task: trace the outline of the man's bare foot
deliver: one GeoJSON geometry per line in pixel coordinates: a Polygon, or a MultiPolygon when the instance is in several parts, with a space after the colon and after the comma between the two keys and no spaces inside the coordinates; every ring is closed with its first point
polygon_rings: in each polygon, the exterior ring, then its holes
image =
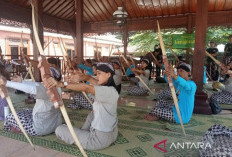
{"type": "Polygon", "coordinates": [[[159,120],[159,118],[150,114],[148,114],[144,116],[144,120],[145,119],[149,121],[155,121],[159,120]]]}

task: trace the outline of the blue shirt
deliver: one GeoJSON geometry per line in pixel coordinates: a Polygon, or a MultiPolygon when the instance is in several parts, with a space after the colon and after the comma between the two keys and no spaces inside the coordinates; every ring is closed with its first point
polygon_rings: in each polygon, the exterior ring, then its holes
{"type": "Polygon", "coordinates": [[[203,84],[207,83],[206,82],[206,66],[204,66],[203,81],[203,84]]]}
{"type": "MultiPolygon", "coordinates": [[[[183,123],[185,124],[189,122],[192,116],[194,107],[195,94],[197,87],[195,83],[191,80],[186,81],[186,80],[179,76],[178,76],[176,80],[174,79],[173,78],[173,83],[176,89],[176,91],[180,90],[178,97],[179,101],[178,102],[179,108],[181,115],[183,123]]],[[[177,112],[175,106],[173,106],[173,108],[174,118],[177,123],[180,123],[177,112]]]]}
{"type": "MultiPolygon", "coordinates": [[[[128,76],[134,74],[131,70],[130,68],[127,68],[126,72],[126,76],[128,76]]],[[[133,65],[131,65],[131,68],[135,68],[135,66],[133,65]]]]}
{"type": "Polygon", "coordinates": [[[93,75],[93,68],[91,67],[89,67],[83,64],[79,64],[78,67],[79,68],[87,71],[87,75],[93,75]]]}

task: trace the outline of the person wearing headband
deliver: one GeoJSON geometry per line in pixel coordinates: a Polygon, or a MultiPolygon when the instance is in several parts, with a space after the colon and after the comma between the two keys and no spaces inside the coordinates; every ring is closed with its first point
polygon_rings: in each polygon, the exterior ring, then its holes
{"type": "Polygon", "coordinates": [[[114,60],[112,63],[115,71],[115,75],[113,76],[114,80],[114,81],[116,85],[119,90],[119,94],[121,92],[121,88],[122,78],[123,72],[122,74],[120,62],[118,60],[114,60]]]}
{"type": "MultiPolygon", "coordinates": [[[[149,60],[145,58],[141,60],[141,70],[137,69],[132,69],[133,73],[135,73],[135,74],[140,76],[140,77],[147,86],[151,77],[152,66],[149,60]]],[[[138,83],[137,82],[137,86],[133,86],[128,88],[127,90],[130,96],[131,95],[137,96],[146,95],[148,92],[148,90],[141,81],[140,82],[138,78],[136,78],[138,83]]]]}
{"type": "MultiPolygon", "coordinates": [[[[53,78],[49,78],[45,84],[46,87],[49,88],[57,86],[58,87],[64,87],[70,90],[81,92],[80,91],[91,93],[94,97],[94,102],[92,103],[93,109],[89,114],[84,124],[81,129],[79,128],[75,128],[75,132],[78,137],[80,142],[84,149],[91,150],[96,150],[103,149],[110,146],[116,139],[118,134],[118,129],[117,125],[118,121],[117,116],[117,104],[119,96],[117,87],[114,82],[113,76],[115,72],[112,65],[108,63],[103,63],[101,62],[96,65],[97,73],[96,79],[88,75],[85,75],[80,73],[70,76],[70,80],[68,83],[60,82],[55,81],[53,78]],[[83,83],[77,83],[81,81],[89,81],[91,85],[83,83]]],[[[67,125],[60,125],[55,132],[57,137],[63,141],[68,144],[74,144],[74,140],[69,131],[67,125]]]]}
{"type": "MultiPolygon", "coordinates": [[[[191,80],[190,81],[191,71],[191,67],[189,64],[183,63],[177,67],[177,76],[174,72],[174,70],[172,66],[170,66],[165,70],[165,74],[169,77],[171,77],[176,91],[176,93],[178,96],[178,103],[183,123],[185,124],[189,122],[192,116],[194,107],[194,103],[196,88],[197,88],[195,83],[191,80]]],[[[173,103],[169,103],[165,100],[163,99],[159,99],[156,104],[154,108],[144,117],[147,120],[157,120],[161,119],[176,123],[180,123],[180,121],[178,117],[176,109],[173,103]]]]}
{"type": "Polygon", "coordinates": [[[221,106],[218,104],[232,104],[232,56],[230,61],[229,59],[227,66],[225,65],[221,66],[222,72],[223,73],[226,75],[226,78],[224,86],[220,86],[220,88],[218,88],[222,91],[220,92],[215,93],[210,97],[209,102],[209,103],[211,107],[212,113],[217,114],[221,112],[221,106]]]}
{"type": "MultiPolygon", "coordinates": [[[[57,127],[62,124],[62,116],[60,110],[55,109],[53,102],[51,102],[50,97],[46,94],[47,90],[41,82],[35,82],[22,80],[21,76],[16,76],[12,78],[12,81],[7,81],[6,86],[6,87],[16,89],[24,92],[30,94],[34,95],[36,100],[35,105],[33,109],[29,109],[18,112],[17,114],[25,130],[29,135],[34,136],[40,136],[49,134],[54,132],[57,127]]],[[[4,130],[8,131],[12,131],[17,133],[21,131],[13,115],[11,114],[10,114],[6,117],[4,125],[4,130]]],[[[62,80],[61,79],[61,73],[58,72],[60,71],[54,68],[55,67],[50,67],[50,72],[52,77],[58,81],[62,80]]],[[[61,88],[58,88],[59,93],[61,94],[61,88]]]]}

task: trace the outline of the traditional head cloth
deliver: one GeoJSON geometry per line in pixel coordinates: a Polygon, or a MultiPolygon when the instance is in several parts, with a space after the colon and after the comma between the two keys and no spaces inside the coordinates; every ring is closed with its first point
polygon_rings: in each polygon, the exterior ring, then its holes
{"type": "Polygon", "coordinates": [[[111,75],[108,80],[106,84],[103,85],[106,86],[112,86],[117,90],[118,94],[120,90],[119,87],[116,86],[114,81],[113,76],[115,73],[112,65],[108,63],[102,62],[101,62],[97,64],[96,69],[107,73],[110,72],[111,74],[111,75]]]}
{"type": "Polygon", "coordinates": [[[150,62],[149,60],[144,58],[144,59],[141,60],[141,62],[145,62],[148,66],[150,62]]]}
{"type": "Polygon", "coordinates": [[[101,62],[97,64],[96,69],[107,73],[109,72],[110,73],[113,75],[115,74],[113,66],[111,64],[103,62],[101,62]]]}
{"type": "Polygon", "coordinates": [[[113,60],[112,63],[114,64],[118,64],[116,65],[120,66],[120,62],[117,60],[113,60]]]}
{"type": "Polygon", "coordinates": [[[56,65],[58,67],[60,67],[60,60],[57,58],[51,57],[47,59],[48,63],[56,65]]]}
{"type": "Polygon", "coordinates": [[[191,66],[189,64],[185,63],[181,63],[177,68],[178,69],[182,69],[186,71],[187,72],[191,72],[191,66]]]}
{"type": "Polygon", "coordinates": [[[55,80],[60,81],[61,79],[61,75],[60,71],[53,67],[50,67],[51,78],[52,76],[55,80]]]}

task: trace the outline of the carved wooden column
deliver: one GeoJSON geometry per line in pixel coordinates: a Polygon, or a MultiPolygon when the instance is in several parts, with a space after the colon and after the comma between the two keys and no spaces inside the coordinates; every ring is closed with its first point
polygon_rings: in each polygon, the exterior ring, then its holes
{"type": "Polygon", "coordinates": [[[203,77],[205,53],[205,46],[207,29],[208,15],[208,6],[209,0],[197,0],[196,20],[196,27],[195,42],[195,46],[193,60],[193,79],[197,86],[197,91],[195,97],[195,104],[194,111],[195,113],[206,114],[212,114],[212,111],[207,101],[208,95],[202,91],[203,87],[203,77]]]}
{"type": "MultiPolygon", "coordinates": [[[[38,0],[34,0],[33,2],[35,9],[35,24],[37,28],[38,34],[42,47],[44,47],[44,43],[43,28],[42,19],[43,21],[43,7],[42,2],[44,1],[38,0]]],[[[39,52],[34,36],[34,34],[32,26],[30,27],[31,33],[31,38],[33,46],[33,58],[34,60],[38,60],[39,52]]],[[[34,68],[34,75],[35,81],[39,82],[40,80],[41,82],[40,76],[40,72],[38,68],[34,68]]]]}
{"type": "Polygon", "coordinates": [[[123,37],[124,51],[124,55],[126,58],[127,53],[128,41],[128,29],[127,24],[126,24],[123,29],[123,37]]]}
{"type": "MultiPolygon", "coordinates": [[[[192,33],[192,15],[190,15],[192,14],[188,15],[188,19],[187,28],[187,33],[192,33]]],[[[187,50],[186,48],[186,58],[185,56],[186,60],[186,63],[190,64],[188,63],[190,63],[189,58],[190,58],[189,54],[191,50],[190,49],[189,47],[187,50]]]]}
{"type": "Polygon", "coordinates": [[[83,0],[76,0],[76,35],[74,39],[75,53],[75,55],[77,63],[81,63],[83,60],[83,0]]]}
{"type": "MultiPolygon", "coordinates": [[[[41,42],[41,45],[44,46],[44,41],[43,30],[43,26],[42,22],[43,18],[43,10],[42,1],[40,0],[34,0],[33,3],[35,7],[35,22],[38,32],[39,38],[41,42]]],[[[30,30],[31,28],[31,37],[33,45],[33,52],[34,60],[38,60],[39,51],[35,40],[33,32],[33,28],[31,26],[30,30]]]]}

